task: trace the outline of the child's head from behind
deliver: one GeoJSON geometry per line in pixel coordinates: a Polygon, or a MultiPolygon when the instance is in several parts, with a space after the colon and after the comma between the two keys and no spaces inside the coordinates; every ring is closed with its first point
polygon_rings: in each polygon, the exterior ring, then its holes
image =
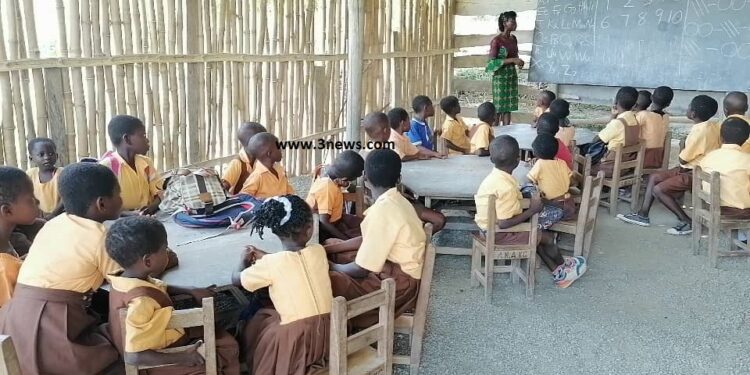
{"type": "Polygon", "coordinates": [[[615,100],[615,106],[619,109],[623,111],[628,111],[632,110],[636,103],[638,99],[638,91],[632,87],[626,86],[619,89],[616,95],[615,100]]]}
{"type": "Polygon", "coordinates": [[[73,215],[101,222],[108,220],[114,220],[119,217],[122,207],[122,201],[119,183],[116,177],[110,169],[102,165],[93,163],[76,163],[68,166],[63,169],[58,179],[58,188],[61,199],[67,213],[73,215]]]}
{"type": "Polygon", "coordinates": [[[266,128],[258,122],[244,122],[238,127],[237,134],[237,139],[244,148],[248,145],[250,139],[256,134],[261,133],[267,132],[266,128]]]}
{"type": "Polygon", "coordinates": [[[412,105],[412,109],[417,115],[423,119],[426,119],[435,115],[435,111],[433,103],[430,98],[424,95],[419,95],[413,98],[412,105]]]}
{"type": "Polygon", "coordinates": [[[497,117],[497,113],[495,105],[491,102],[485,102],[480,104],[477,110],[477,115],[480,120],[488,124],[494,124],[497,117]]]}
{"type": "Polygon", "coordinates": [[[723,145],[724,144],[731,144],[741,146],[747,141],[750,136],[750,125],[744,119],[732,117],[727,119],[722,123],[720,132],[723,145]]]}
{"type": "Polygon", "coordinates": [[[441,99],[440,104],[441,110],[449,116],[453,117],[460,113],[461,109],[459,101],[457,97],[453,96],[448,96],[441,99]]]}
{"type": "Polygon", "coordinates": [[[539,133],[535,139],[532,143],[532,149],[535,156],[540,159],[547,160],[553,160],[558,152],[559,143],[557,139],[553,136],[549,134],[543,133],[539,133]]]}
{"type": "Polygon", "coordinates": [[[638,96],[634,110],[638,111],[642,111],[647,109],[651,106],[652,102],[652,94],[648,91],[642,90],[638,92],[638,96]]]}
{"type": "Polygon", "coordinates": [[[563,99],[555,99],[550,103],[549,112],[550,113],[558,117],[561,121],[567,118],[570,114],[570,106],[569,102],[563,99]]]}
{"type": "Polygon", "coordinates": [[[503,135],[494,138],[490,145],[490,158],[497,169],[512,170],[518,166],[520,159],[520,149],[516,139],[508,135],[503,135]]]}
{"type": "Polygon", "coordinates": [[[108,134],[113,145],[117,150],[128,151],[142,155],[146,154],[149,150],[149,139],[147,138],[145,125],[139,118],[127,115],[117,115],[112,118],[107,126],[108,134]]]}
{"type": "Polygon", "coordinates": [[[163,224],[156,219],[145,216],[132,216],[125,218],[119,219],[108,229],[105,244],[108,255],[124,269],[136,273],[144,273],[150,276],[161,274],[166,269],[169,259],[167,245],[167,233],[163,224]]]}
{"type": "Polygon", "coordinates": [[[405,109],[397,107],[392,109],[388,112],[387,116],[389,120],[389,124],[392,131],[396,131],[400,133],[409,131],[410,127],[409,117],[408,113],[405,109]]]}
{"type": "Polygon", "coordinates": [[[41,170],[47,171],[54,170],[58,157],[55,142],[48,138],[35,138],[29,141],[28,146],[29,159],[41,170]]]}
{"type": "Polygon", "coordinates": [[[313,218],[310,206],[301,198],[295,195],[284,195],[267,199],[263,203],[256,211],[255,215],[250,222],[252,232],[257,231],[262,240],[264,228],[270,228],[274,234],[283,240],[290,240],[300,246],[304,246],[310,239],[313,233],[313,218]]]}
{"type": "Polygon", "coordinates": [[[705,122],[715,116],[718,110],[718,102],[710,96],[704,95],[698,95],[692,99],[688,109],[687,116],[691,120],[699,122],[705,122]]]}
{"type": "Polygon", "coordinates": [[[1,221],[17,225],[29,225],[33,224],[39,212],[34,195],[34,188],[32,182],[25,172],[15,167],[4,166],[0,166],[0,219],[1,221]]]}
{"type": "Polygon", "coordinates": [[[374,112],[367,115],[366,116],[363,121],[363,125],[366,133],[371,140],[377,142],[384,142],[389,139],[391,130],[388,116],[381,112],[374,112]]]}
{"type": "Polygon", "coordinates": [[[336,183],[341,186],[346,186],[351,181],[355,180],[363,174],[365,162],[361,155],[356,152],[351,150],[348,150],[343,152],[336,158],[330,171],[329,176],[333,177],[336,183]]]}
{"type": "Polygon", "coordinates": [[[651,97],[653,104],[661,109],[669,107],[674,97],[674,91],[670,87],[666,86],[660,86],[655,89],[651,97]]]}
{"type": "Polygon", "coordinates": [[[543,90],[539,92],[536,102],[536,106],[540,107],[549,108],[551,104],[555,99],[556,101],[556,95],[552,92],[548,90],[543,90]]]}
{"type": "Polygon", "coordinates": [[[549,113],[543,113],[537,121],[537,134],[543,134],[541,133],[552,135],[552,136],[556,135],[559,130],[559,124],[560,120],[555,114],[549,113]]]}
{"type": "Polygon", "coordinates": [[[389,149],[380,149],[372,151],[368,155],[365,164],[365,177],[370,183],[376,187],[385,188],[389,189],[395,187],[400,179],[402,165],[401,160],[397,153],[389,149]]]}
{"type": "Polygon", "coordinates": [[[736,92],[730,92],[724,97],[723,104],[725,115],[729,116],[734,115],[744,115],[748,110],[748,96],[744,93],[734,91],[736,92]]]}
{"type": "Polygon", "coordinates": [[[258,160],[274,163],[281,161],[282,157],[282,154],[278,146],[278,138],[271,133],[263,132],[255,135],[250,139],[246,148],[249,154],[254,158],[258,160]]]}

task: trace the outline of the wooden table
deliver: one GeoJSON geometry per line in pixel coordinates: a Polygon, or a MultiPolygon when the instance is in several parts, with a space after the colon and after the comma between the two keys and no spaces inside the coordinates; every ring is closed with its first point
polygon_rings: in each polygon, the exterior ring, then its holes
{"type": "MultiPolygon", "coordinates": [[[[537,134],[537,128],[532,128],[530,124],[512,124],[507,126],[497,127],[493,127],[494,136],[505,135],[509,135],[515,138],[519,142],[519,147],[523,150],[532,150],[531,146],[537,134]]],[[[586,128],[575,128],[575,140],[577,145],[590,144],[598,133],[596,133],[586,128]]]]}

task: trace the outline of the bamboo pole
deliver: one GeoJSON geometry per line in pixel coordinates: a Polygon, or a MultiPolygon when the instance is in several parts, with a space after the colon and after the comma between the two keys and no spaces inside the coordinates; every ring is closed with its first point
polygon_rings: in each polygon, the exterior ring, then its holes
{"type": "MultiPolygon", "coordinates": [[[[172,134],[170,117],[171,111],[170,95],[171,91],[169,80],[169,71],[168,64],[158,64],[158,74],[161,84],[156,86],[159,88],[159,95],[161,99],[159,109],[162,132],[162,136],[160,140],[164,153],[161,159],[163,164],[160,165],[160,169],[170,169],[174,167],[174,157],[171,133],[172,134]]],[[[157,45],[157,53],[162,54],[167,53],[166,44],[165,16],[164,11],[163,2],[160,0],[155,1],[155,10],[157,45]]]]}
{"type": "MultiPolygon", "coordinates": [[[[72,161],[76,161],[75,124],[74,115],[75,111],[73,101],[70,80],[70,69],[66,68],[62,68],[63,102],[65,125],[65,129],[67,141],[66,143],[67,149],[60,149],[58,150],[67,154],[67,160],[72,161]]],[[[64,58],[68,57],[68,43],[65,12],[65,6],[62,0],[57,0],[57,5],[58,39],[58,43],[60,56],[64,58]]]]}
{"type": "Polygon", "coordinates": [[[360,137],[360,130],[359,132],[362,100],[361,94],[362,82],[363,55],[362,46],[363,41],[362,28],[362,23],[363,7],[362,0],[347,0],[349,17],[348,38],[349,55],[347,72],[348,84],[347,90],[346,141],[359,141],[360,137]]]}
{"type": "MultiPolygon", "coordinates": [[[[2,114],[3,161],[9,165],[18,165],[18,160],[23,158],[22,155],[19,159],[16,154],[15,130],[15,124],[13,116],[13,108],[11,89],[11,81],[9,72],[0,72],[0,95],[3,99],[0,103],[0,110],[2,114]]],[[[0,60],[7,60],[7,56],[4,40],[5,42],[3,24],[2,10],[0,6],[0,60]]]]}
{"type": "MultiPolygon", "coordinates": [[[[43,137],[47,137],[48,133],[47,129],[48,115],[47,117],[46,100],[44,86],[43,71],[40,69],[34,69],[32,72],[36,109],[36,133],[43,137]]],[[[36,21],[33,4],[33,0],[24,0],[23,5],[27,38],[28,57],[34,59],[40,58],[40,52],[38,46],[36,31],[36,21]]]]}
{"type": "MultiPolygon", "coordinates": [[[[178,99],[178,122],[179,136],[177,141],[180,146],[180,160],[179,165],[184,165],[189,164],[188,149],[190,145],[187,130],[187,95],[186,90],[187,78],[185,75],[185,64],[177,64],[176,77],[177,88],[179,92],[178,99]]],[[[184,27],[183,20],[183,2],[178,0],[175,12],[176,16],[175,29],[176,34],[175,47],[175,52],[180,54],[184,53],[183,34],[184,27]]],[[[193,13],[188,16],[195,16],[193,13]]],[[[191,80],[196,78],[191,76],[191,80]]]]}
{"type": "MultiPolygon", "coordinates": [[[[25,118],[26,140],[31,139],[36,137],[35,121],[33,111],[34,104],[31,99],[31,83],[28,70],[20,70],[21,85],[20,86],[23,98],[22,110],[25,118]]],[[[16,32],[18,40],[18,59],[27,60],[25,35],[23,28],[23,21],[20,8],[17,5],[15,10],[16,18],[16,32]]],[[[23,160],[25,168],[27,160],[23,160]]]]}
{"type": "MultiPolygon", "coordinates": [[[[77,157],[71,160],[76,160],[81,158],[90,156],[88,144],[86,136],[87,130],[86,102],[84,93],[81,68],[71,68],[72,91],[74,103],[76,122],[76,133],[77,157]]],[[[80,13],[76,10],[80,9],[80,4],[78,0],[70,0],[71,9],[68,13],[70,18],[68,22],[70,42],[69,47],[71,57],[81,57],[81,24],[80,13]]]]}
{"type": "MultiPolygon", "coordinates": [[[[135,71],[135,64],[129,64],[125,66],[127,91],[126,92],[126,104],[129,113],[135,116],[140,116],[141,112],[139,108],[139,104],[136,98],[135,71]]],[[[123,26],[123,37],[124,55],[133,55],[132,35],[133,31],[130,2],[129,0],[122,0],[122,4],[121,8],[123,16],[122,18],[123,26]]]]}
{"type": "MultiPolygon", "coordinates": [[[[122,31],[123,23],[121,19],[119,0],[110,0],[109,5],[109,16],[114,44],[114,49],[112,52],[116,55],[123,55],[123,38],[122,31]]],[[[124,66],[118,64],[115,68],[115,75],[114,84],[116,100],[116,113],[126,113],[125,94],[125,77],[126,75],[124,66]]],[[[106,41],[109,45],[109,40],[107,37],[106,41]]]]}
{"type": "MultiPolygon", "coordinates": [[[[96,137],[97,129],[95,74],[95,67],[84,67],[85,77],[85,85],[87,122],[88,128],[86,133],[87,137],[87,145],[90,155],[97,155],[97,141],[96,137]]],[[[89,0],[81,0],[80,6],[81,28],[81,37],[82,57],[87,58],[92,57],[92,38],[91,34],[92,27],[92,23],[90,11],[90,4],[89,0]]]]}
{"type": "MultiPolygon", "coordinates": [[[[98,146],[97,155],[103,154],[106,149],[106,131],[105,127],[106,105],[106,98],[105,100],[106,91],[104,79],[104,71],[106,68],[102,66],[95,67],[96,101],[96,114],[93,127],[96,131],[88,135],[94,137],[97,142],[88,145],[93,149],[98,146]]],[[[108,25],[106,17],[102,17],[102,13],[106,8],[107,0],[101,1],[101,3],[105,7],[99,8],[100,1],[91,1],[91,16],[93,52],[93,57],[101,57],[105,55],[102,52],[102,29],[106,29],[108,25]],[[103,28],[100,26],[104,24],[103,28]]]]}
{"type": "MultiPolygon", "coordinates": [[[[11,92],[16,125],[16,141],[20,148],[19,153],[18,164],[22,169],[26,168],[27,159],[24,155],[25,146],[27,138],[23,108],[23,101],[21,91],[21,72],[15,71],[10,73],[11,83],[11,92]]],[[[19,52],[20,48],[19,44],[17,20],[16,16],[17,12],[16,3],[10,2],[7,9],[8,13],[7,21],[9,34],[8,45],[8,57],[11,59],[18,59],[19,52]]]]}

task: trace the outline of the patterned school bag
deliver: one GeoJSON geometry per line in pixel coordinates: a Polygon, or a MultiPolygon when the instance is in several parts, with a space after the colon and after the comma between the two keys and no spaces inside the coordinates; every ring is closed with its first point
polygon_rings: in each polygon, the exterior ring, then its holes
{"type": "Polygon", "coordinates": [[[228,199],[224,202],[215,206],[213,212],[209,214],[192,214],[182,211],[173,215],[174,222],[184,227],[193,228],[216,228],[239,229],[245,226],[253,216],[254,209],[262,204],[261,201],[249,195],[243,194],[239,194],[228,199]]]}
{"type": "Polygon", "coordinates": [[[225,202],[228,198],[220,179],[216,172],[212,169],[183,169],[172,170],[165,179],[167,181],[163,199],[159,207],[163,212],[172,213],[178,211],[184,212],[190,215],[198,214],[203,215],[211,215],[214,211],[215,207],[225,202]]]}

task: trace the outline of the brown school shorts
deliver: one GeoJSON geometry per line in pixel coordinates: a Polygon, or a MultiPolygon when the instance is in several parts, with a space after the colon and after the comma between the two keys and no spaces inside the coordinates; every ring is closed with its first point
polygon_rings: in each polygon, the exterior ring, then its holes
{"type": "Polygon", "coordinates": [[[729,219],[743,219],[750,220],[750,208],[745,209],[741,209],[732,207],[722,206],[721,209],[721,214],[722,218],[729,219]]]}
{"type": "Polygon", "coordinates": [[[659,173],[654,174],[652,178],[656,178],[655,186],[657,186],[667,195],[677,198],[687,191],[691,191],[692,187],[692,176],[693,172],[692,170],[683,168],[678,166],[678,167],[659,173]]]}
{"type": "MultiPolygon", "coordinates": [[[[529,240],[530,232],[495,232],[495,245],[521,245],[528,244],[529,240]]],[[[475,234],[479,239],[484,240],[486,239],[486,231],[482,230],[475,234]]]]}

